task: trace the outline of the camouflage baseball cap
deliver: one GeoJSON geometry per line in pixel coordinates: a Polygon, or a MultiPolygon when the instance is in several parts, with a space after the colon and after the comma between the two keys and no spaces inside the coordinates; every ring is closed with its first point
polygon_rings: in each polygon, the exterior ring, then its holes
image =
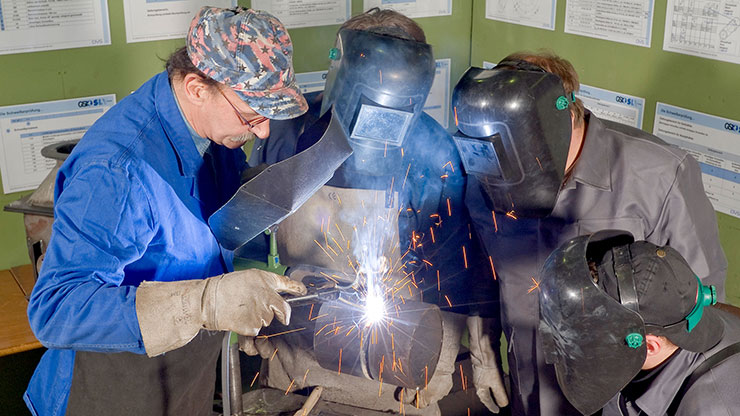
{"type": "Polygon", "coordinates": [[[288,119],[296,117],[306,112],[308,106],[296,83],[292,63],[292,42],[285,28],[277,18],[263,11],[241,8],[225,9],[206,6],[200,9],[192,21],[187,40],[187,52],[194,65],[207,76],[230,87],[257,113],[271,119],[288,119]]]}

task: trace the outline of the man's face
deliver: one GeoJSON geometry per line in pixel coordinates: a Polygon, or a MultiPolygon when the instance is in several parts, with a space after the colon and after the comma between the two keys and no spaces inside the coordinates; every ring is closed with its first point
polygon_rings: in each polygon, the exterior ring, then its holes
{"type": "Polygon", "coordinates": [[[252,109],[230,88],[220,88],[212,87],[206,104],[203,109],[203,117],[202,121],[203,129],[207,137],[214,142],[232,149],[238,148],[256,137],[263,139],[269,136],[270,120],[261,116],[252,109]]]}

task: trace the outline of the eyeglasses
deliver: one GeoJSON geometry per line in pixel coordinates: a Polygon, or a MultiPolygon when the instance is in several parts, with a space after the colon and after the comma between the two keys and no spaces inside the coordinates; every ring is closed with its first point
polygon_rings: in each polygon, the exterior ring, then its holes
{"type": "Polygon", "coordinates": [[[263,116],[259,116],[255,118],[251,121],[247,120],[241,113],[226,96],[219,88],[219,92],[234,110],[243,126],[248,126],[249,128],[253,128],[258,125],[269,119],[263,116]]]}

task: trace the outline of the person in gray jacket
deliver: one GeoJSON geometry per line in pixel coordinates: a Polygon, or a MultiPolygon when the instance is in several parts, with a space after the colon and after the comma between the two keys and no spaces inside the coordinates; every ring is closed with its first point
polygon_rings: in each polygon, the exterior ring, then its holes
{"type": "Polygon", "coordinates": [[[602,416],[677,415],[740,415],[740,397],[737,393],[740,381],[740,317],[729,312],[733,307],[718,308],[715,287],[703,285],[680,254],[669,246],[660,247],[645,241],[632,242],[629,232],[604,231],[570,240],[554,251],[544,264],[539,290],[540,315],[540,334],[548,363],[554,364],[558,382],[567,399],[583,414],[589,415],[601,410],[602,416]]]}
{"type": "Polygon", "coordinates": [[[456,86],[452,101],[459,131],[455,136],[469,180],[466,202],[475,226],[492,260],[500,290],[503,329],[507,339],[511,389],[512,413],[519,415],[560,415],[579,414],[561,394],[551,367],[546,366],[537,335],[539,273],[545,259],[556,248],[571,238],[605,229],[625,229],[638,238],[661,246],[669,244],[682,255],[704,283],[716,287],[719,301],[723,300],[727,262],[719,242],[716,216],[703,188],[699,163],[683,150],[667,145],[658,138],[639,129],[600,119],[585,110],[581,101],[573,96],[579,86],[578,74],[567,60],[551,54],[516,53],[507,57],[492,70],[471,68],[456,86]]]}

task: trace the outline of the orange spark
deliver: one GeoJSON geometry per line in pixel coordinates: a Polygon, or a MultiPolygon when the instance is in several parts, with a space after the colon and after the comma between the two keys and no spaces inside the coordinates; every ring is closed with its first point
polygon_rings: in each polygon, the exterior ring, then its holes
{"type": "Polygon", "coordinates": [[[302,328],[298,328],[273,334],[265,335],[258,335],[257,338],[260,338],[265,339],[276,336],[283,335],[290,333],[291,333],[306,329],[303,326],[302,328]]]}
{"type": "Polygon", "coordinates": [[[494,231],[497,232],[498,230],[496,218],[495,212],[493,211],[491,211],[494,225],[494,231]]]}
{"type": "Polygon", "coordinates": [[[497,276],[493,262],[491,256],[488,256],[490,265],[492,269],[494,280],[497,280],[497,276]]]}
{"type": "Polygon", "coordinates": [[[342,353],[343,349],[341,348],[340,347],[339,356],[338,373],[338,375],[341,374],[341,369],[342,357],[342,353]]]}
{"type": "Polygon", "coordinates": [[[448,216],[452,217],[451,216],[451,203],[449,198],[447,198],[447,204],[448,212],[448,216]]]}
{"type": "Polygon", "coordinates": [[[432,243],[436,243],[433,227],[430,226],[430,232],[432,243]]]}
{"type": "Polygon", "coordinates": [[[450,308],[451,306],[452,308],[452,304],[450,300],[447,295],[444,295],[445,298],[450,308]]]}
{"type": "MultiPolygon", "coordinates": [[[[331,324],[328,323],[326,324],[315,333],[315,335],[319,335],[323,330],[324,329],[331,324]]],[[[322,315],[320,316],[325,316],[323,315],[322,315]]],[[[327,315],[326,313],[325,315],[327,315]]],[[[315,317],[314,319],[316,319],[315,317]]]]}
{"type": "Polygon", "coordinates": [[[259,370],[255,375],[250,385],[250,389],[256,381],[258,376],[259,376],[259,370]]]}
{"type": "Polygon", "coordinates": [[[304,375],[303,380],[303,385],[305,385],[306,379],[308,374],[310,370],[311,369],[307,369],[304,375]]]}
{"type": "Polygon", "coordinates": [[[309,320],[313,320],[311,319],[314,306],[313,302],[311,305],[311,307],[309,313],[309,317],[308,315],[309,320]]]}
{"type": "Polygon", "coordinates": [[[272,360],[275,356],[278,350],[278,348],[275,348],[275,349],[270,359],[271,362],[272,360]]]}
{"type": "Polygon", "coordinates": [[[295,380],[293,379],[287,389],[285,393],[286,397],[287,396],[294,383],[295,380]]]}
{"type": "Polygon", "coordinates": [[[447,166],[449,165],[452,171],[453,174],[454,172],[454,167],[451,162],[452,161],[449,161],[443,165],[443,169],[447,166]]]}
{"type": "Polygon", "coordinates": [[[468,267],[468,263],[467,259],[466,250],[465,246],[463,244],[462,249],[464,260],[464,268],[467,269],[468,267]]]}
{"type": "Polygon", "coordinates": [[[539,288],[539,284],[541,284],[537,281],[536,281],[534,277],[531,277],[531,279],[533,282],[534,283],[532,287],[528,290],[528,294],[539,288]]]}
{"type": "Polygon", "coordinates": [[[543,171],[544,171],[544,170],[538,157],[536,157],[536,160],[538,164],[540,169],[543,171]]]}
{"type": "Polygon", "coordinates": [[[457,111],[456,107],[453,107],[453,109],[455,125],[458,126],[458,118],[457,111]]]}
{"type": "MultiPolygon", "coordinates": [[[[314,317],[309,320],[312,321],[313,321],[323,317],[328,316],[328,313],[324,313],[326,314],[322,314],[314,317]]],[[[327,325],[329,325],[328,323],[327,325]]]]}
{"type": "Polygon", "coordinates": [[[515,220],[517,219],[516,215],[515,215],[513,210],[508,212],[507,211],[506,216],[507,216],[515,220]]]}
{"type": "Polygon", "coordinates": [[[458,366],[460,367],[461,381],[462,387],[464,391],[466,390],[466,386],[465,379],[463,371],[462,363],[458,366]]]}
{"type": "Polygon", "coordinates": [[[440,177],[441,179],[445,179],[449,177],[449,175],[447,174],[442,175],[440,177]]]}
{"type": "MultiPolygon", "coordinates": [[[[335,226],[340,234],[340,235],[344,242],[345,240],[346,242],[346,239],[337,223],[335,223],[335,226]]],[[[340,203],[341,205],[341,200],[340,203]]]]}
{"type": "Polygon", "coordinates": [[[337,257],[338,255],[338,254],[331,246],[327,244],[327,248],[333,252],[337,257]]]}
{"type": "Polygon", "coordinates": [[[411,163],[409,163],[407,168],[403,183],[402,184],[402,189],[405,188],[405,184],[410,170],[410,167],[411,163]]]}
{"type": "Polygon", "coordinates": [[[383,157],[385,158],[387,154],[387,145],[388,143],[386,139],[384,147],[384,153],[383,157]]]}
{"type": "Polygon", "coordinates": [[[419,409],[419,390],[416,390],[416,408],[419,409]]]}
{"type": "Polygon", "coordinates": [[[350,329],[345,336],[349,336],[351,332],[355,329],[355,325],[354,325],[350,327],[350,329]]]}
{"type": "Polygon", "coordinates": [[[421,260],[428,265],[431,266],[433,266],[433,264],[427,260],[425,259],[421,260]]]}
{"type": "Polygon", "coordinates": [[[437,279],[437,286],[439,292],[441,290],[440,285],[440,274],[439,270],[436,271],[437,279]]]}
{"type": "Polygon", "coordinates": [[[425,366],[425,390],[429,389],[428,388],[428,366],[425,366]]]}
{"type": "Polygon", "coordinates": [[[315,238],[314,241],[321,249],[330,259],[334,260],[331,256],[323,247],[315,238]]]}

